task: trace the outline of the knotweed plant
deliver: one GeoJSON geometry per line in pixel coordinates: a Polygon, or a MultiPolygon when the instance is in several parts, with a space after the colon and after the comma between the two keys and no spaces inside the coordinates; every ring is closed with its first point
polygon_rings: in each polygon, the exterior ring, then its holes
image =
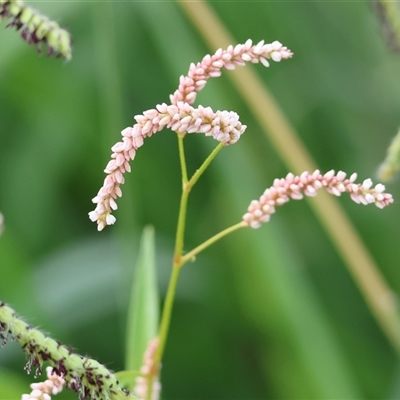
{"type": "Polygon", "coordinates": [[[355,172],[347,178],[345,172],[332,170],[324,173],[317,170],[295,175],[289,172],[284,178],[276,179],[261,195],[259,199],[252,200],[239,221],[205,241],[190,251],[184,252],[184,236],[186,224],[186,213],[190,192],[212,161],[223,148],[238,142],[247,127],[240,122],[237,112],[229,111],[215,111],[208,106],[193,106],[198,92],[204,88],[209,78],[219,77],[224,69],[230,70],[248,63],[261,63],[267,68],[271,61],[278,62],[292,58],[292,52],[278,41],[267,44],[262,41],[254,45],[250,39],[243,44],[217,50],[213,56],[207,55],[198,64],[191,64],[187,76],[181,76],[177,90],[170,96],[169,103],[161,103],[135,117],[135,124],[122,130],[122,139],[113,146],[111,158],[104,171],[106,175],[102,186],[93,200],[96,208],[88,214],[90,218],[96,224],[99,231],[116,222],[114,211],[118,209],[117,201],[122,195],[121,187],[125,180],[125,173],[131,171],[131,162],[146,139],[166,128],[177,133],[182,180],[182,190],[171,276],[157,335],[149,339],[142,366],[129,386],[131,393],[126,391],[112,372],[96,361],[73,353],[69,348],[44,335],[17,317],[14,311],[2,302],[0,306],[0,337],[5,342],[9,336],[19,342],[28,356],[27,371],[34,367],[39,374],[44,363],[49,363],[52,368],[47,370],[48,378],[45,382],[34,384],[30,395],[24,395],[23,400],[48,398],[62,389],[63,385],[79,393],[81,398],[112,399],[129,397],[143,400],[158,399],[161,391],[160,369],[167,339],[178,278],[182,267],[197,256],[202,251],[223,237],[241,228],[257,228],[269,221],[276,208],[291,200],[300,200],[306,196],[313,197],[321,189],[337,197],[346,192],[353,201],[359,204],[374,204],[381,209],[393,202],[392,196],[386,193],[383,184],[373,185],[369,178],[357,184],[355,172]],[[219,142],[195,173],[189,178],[186,166],[184,139],[191,133],[202,134],[219,142]]]}

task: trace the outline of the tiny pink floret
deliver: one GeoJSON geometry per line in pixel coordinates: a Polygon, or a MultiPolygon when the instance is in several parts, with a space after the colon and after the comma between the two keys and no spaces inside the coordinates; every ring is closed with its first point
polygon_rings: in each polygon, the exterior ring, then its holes
{"type": "Polygon", "coordinates": [[[290,172],[284,179],[275,179],[271,188],[266,189],[259,200],[252,200],[243,219],[246,225],[255,229],[260,227],[262,222],[269,222],[270,215],[275,212],[275,206],[283,205],[290,199],[298,200],[302,199],[304,195],[313,197],[319,189],[325,188],[328,193],[338,196],[345,192],[349,193],[352,200],[357,203],[366,205],[374,203],[379,208],[383,208],[393,202],[392,194],[384,193],[385,186],[381,184],[377,184],[374,188],[371,179],[367,179],[361,184],[354,184],[357,174],[352,174],[349,179],[345,179],[346,174],[340,170],[337,174],[332,170],[323,175],[317,170],[311,174],[306,171],[299,176],[295,176],[290,172]]]}
{"type": "Polygon", "coordinates": [[[65,382],[64,378],[53,373],[53,367],[47,367],[46,370],[48,379],[43,382],[35,383],[31,384],[30,386],[32,390],[30,394],[26,394],[22,395],[21,400],[51,400],[51,394],[55,395],[61,392],[64,386],[65,382]]]}

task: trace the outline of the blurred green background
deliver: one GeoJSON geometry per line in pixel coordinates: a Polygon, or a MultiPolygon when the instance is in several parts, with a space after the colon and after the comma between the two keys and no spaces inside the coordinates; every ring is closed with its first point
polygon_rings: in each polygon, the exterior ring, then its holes
{"type": "MultiPolygon", "coordinates": [[[[120,140],[120,131],[133,123],[133,116],[168,100],[188,66],[216,49],[209,49],[177,2],[31,2],[34,6],[69,29],[74,39],[72,62],[40,56],[13,31],[0,24],[0,210],[5,216],[6,231],[0,239],[0,299],[10,304],[31,323],[83,354],[89,354],[117,372],[124,367],[124,333],[129,292],[141,231],[147,223],[156,229],[157,263],[161,296],[165,294],[170,268],[181,187],[176,137],[166,130],[147,140],[132,164],[119,205],[116,225],[98,233],[86,214],[93,209],[91,201],[102,184],[111,146],[120,140]]],[[[400,399],[400,370],[397,356],[370,312],[351,276],[306,202],[291,202],[275,214],[270,223],[256,231],[240,230],[198,256],[196,262],[182,271],[162,373],[163,399],[400,399]]],[[[380,33],[379,23],[368,2],[225,2],[208,2],[238,43],[279,40],[294,52],[293,59],[266,67],[250,66],[269,88],[323,172],[331,169],[358,172],[360,179],[373,178],[400,123],[400,57],[390,53],[380,33]]],[[[186,251],[215,233],[239,221],[249,203],[277,178],[289,172],[227,77],[227,70],[220,79],[211,79],[195,103],[238,112],[248,129],[237,145],[224,148],[196,186],[189,203],[186,251]]],[[[400,291],[398,239],[400,231],[398,202],[383,211],[373,207],[360,207],[344,196],[339,200],[395,294],[400,291]]],[[[23,371],[24,355],[16,344],[11,342],[0,351],[0,399],[18,399],[34,378],[23,371]]],[[[189,171],[194,171],[217,143],[198,134],[186,138],[189,171]]],[[[388,191],[400,199],[399,180],[387,184],[388,191]]],[[[77,395],[66,391],[59,399],[75,399],[77,395]]]]}

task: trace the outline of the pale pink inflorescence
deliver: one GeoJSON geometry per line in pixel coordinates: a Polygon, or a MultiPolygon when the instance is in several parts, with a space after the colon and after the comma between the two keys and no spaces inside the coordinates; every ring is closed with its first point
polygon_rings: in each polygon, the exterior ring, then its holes
{"type": "Polygon", "coordinates": [[[32,390],[30,394],[23,394],[20,400],[51,400],[51,394],[55,395],[61,392],[65,383],[64,379],[56,374],[53,374],[53,367],[47,367],[46,370],[48,379],[46,381],[32,384],[30,386],[32,390]]]}
{"type": "Polygon", "coordinates": [[[284,178],[274,180],[273,186],[265,190],[259,200],[253,200],[248,207],[248,211],[243,217],[243,221],[249,226],[253,228],[259,228],[262,222],[268,222],[271,216],[275,211],[275,207],[283,204],[287,202],[291,199],[298,200],[302,199],[304,195],[313,197],[319,189],[323,188],[329,193],[338,196],[345,192],[349,193],[352,200],[357,203],[366,205],[374,203],[378,208],[383,208],[393,202],[392,195],[385,193],[385,186],[379,183],[374,188],[371,179],[364,180],[362,184],[354,184],[357,174],[352,174],[348,180],[345,173],[340,170],[337,174],[332,170],[323,175],[317,170],[311,174],[305,171],[299,177],[290,173],[284,178]]]}
{"type": "Polygon", "coordinates": [[[268,59],[278,62],[284,59],[291,58],[293,54],[289,49],[277,41],[266,45],[263,40],[253,46],[252,40],[248,39],[244,44],[239,44],[234,47],[231,45],[225,50],[219,48],[213,56],[206,55],[201,62],[196,64],[192,63],[187,76],[181,76],[178,89],[170,97],[171,104],[177,104],[180,100],[192,105],[195,100],[198,92],[203,89],[207,81],[211,77],[220,77],[222,69],[232,70],[239,66],[244,66],[246,62],[257,63],[261,62],[264,66],[269,67],[268,59]]]}
{"type": "Polygon", "coordinates": [[[211,136],[216,140],[227,145],[236,143],[247,127],[240,123],[238,113],[225,111],[214,111],[209,107],[200,106],[196,109],[184,102],[179,102],[175,105],[159,104],[155,109],[147,110],[143,114],[134,117],[137,122],[133,127],[128,127],[122,131],[123,141],[116,144],[112,147],[113,154],[105,170],[106,176],[103,186],[92,201],[97,204],[96,209],[89,213],[90,220],[98,222],[98,230],[102,230],[107,225],[114,224],[116,218],[110,213],[117,208],[116,199],[122,195],[121,186],[124,182],[124,175],[126,171],[130,172],[130,166],[129,161],[134,159],[138,148],[142,146],[144,139],[165,128],[169,128],[181,134],[188,133],[202,133],[207,136],[211,136]]]}
{"type": "Polygon", "coordinates": [[[159,341],[157,337],[150,341],[144,355],[143,360],[143,364],[140,369],[140,375],[136,379],[136,384],[134,388],[133,393],[137,396],[139,400],[143,400],[147,399],[148,394],[149,390],[149,381],[153,378],[153,384],[151,392],[151,400],[158,400],[160,395],[161,389],[161,384],[159,381],[158,376],[159,368],[154,365],[154,359],[155,353],[158,347],[159,341]]]}
{"type": "Polygon", "coordinates": [[[187,77],[181,76],[178,90],[170,97],[172,105],[161,104],[152,109],[134,117],[137,123],[132,127],[128,127],[121,132],[123,139],[112,147],[112,152],[111,160],[106,167],[105,172],[107,174],[102,187],[92,201],[98,206],[88,214],[90,219],[97,222],[99,231],[108,225],[115,224],[116,218],[112,215],[112,211],[117,209],[116,199],[122,196],[121,186],[124,182],[124,172],[130,172],[130,161],[134,159],[138,148],[142,146],[145,138],[149,137],[165,128],[169,128],[181,135],[188,133],[203,133],[226,145],[236,143],[247,127],[241,124],[238,116],[235,112],[221,111],[214,112],[210,107],[202,107],[194,108],[190,105],[194,102],[197,94],[205,85],[208,78],[220,76],[222,68],[233,69],[237,66],[241,66],[248,62],[256,63],[260,62],[269,67],[268,58],[277,62],[291,57],[293,53],[280,43],[276,41],[270,44],[266,44],[262,41],[253,46],[250,39],[245,44],[230,46],[225,50],[219,49],[213,56],[207,55],[200,63],[191,65],[187,77]]]}

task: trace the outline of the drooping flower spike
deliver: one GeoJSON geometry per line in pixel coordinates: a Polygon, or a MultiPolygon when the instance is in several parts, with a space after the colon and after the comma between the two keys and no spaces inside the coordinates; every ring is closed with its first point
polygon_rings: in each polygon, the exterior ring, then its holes
{"type": "Polygon", "coordinates": [[[246,225],[255,228],[259,228],[262,222],[268,222],[276,207],[288,202],[290,199],[299,200],[306,196],[314,197],[319,189],[324,189],[329,193],[338,196],[345,192],[349,193],[352,200],[357,203],[366,205],[374,203],[377,207],[382,208],[392,203],[393,199],[391,194],[385,193],[385,186],[379,183],[373,188],[371,179],[364,180],[362,184],[357,184],[353,182],[357,179],[357,174],[352,174],[349,179],[346,179],[346,174],[340,170],[337,174],[332,170],[323,175],[317,170],[312,173],[304,172],[300,176],[296,176],[290,173],[285,178],[279,179],[275,179],[272,187],[268,188],[258,200],[253,200],[248,207],[247,213],[243,216],[243,220],[246,225]]]}
{"type": "Polygon", "coordinates": [[[235,112],[223,111],[214,111],[209,107],[202,107],[194,108],[189,105],[194,102],[197,92],[203,88],[208,78],[220,76],[222,68],[232,69],[247,62],[257,63],[262,62],[265,66],[269,65],[267,59],[277,61],[292,57],[292,52],[278,42],[265,45],[263,40],[253,47],[249,39],[244,45],[229,46],[227,50],[220,49],[212,56],[207,56],[197,65],[191,64],[188,77],[181,77],[179,88],[171,97],[171,105],[161,104],[152,109],[134,117],[137,123],[132,127],[128,127],[121,132],[123,139],[112,147],[112,152],[111,160],[106,167],[105,171],[107,175],[102,186],[97,195],[92,199],[93,203],[97,204],[95,209],[89,213],[89,218],[96,223],[100,232],[105,226],[115,224],[116,218],[112,215],[112,211],[117,209],[116,199],[122,196],[121,186],[124,182],[124,172],[130,172],[130,161],[134,159],[137,149],[143,145],[144,139],[165,128],[169,128],[181,135],[189,133],[203,133],[226,145],[236,143],[247,127],[241,124],[238,116],[235,112]]]}
{"type": "Polygon", "coordinates": [[[214,112],[210,107],[200,107],[196,109],[186,103],[178,102],[177,105],[166,105],[165,103],[134,117],[137,122],[133,127],[126,128],[122,131],[123,141],[116,144],[112,147],[113,154],[104,172],[107,174],[102,187],[92,201],[97,205],[95,210],[89,213],[90,220],[97,221],[99,231],[115,222],[115,217],[110,213],[117,208],[116,199],[122,195],[120,187],[124,182],[124,175],[126,171],[130,172],[130,166],[129,161],[134,159],[138,148],[142,146],[144,139],[165,128],[169,128],[180,134],[193,133],[202,133],[207,136],[211,136],[216,140],[228,145],[236,142],[247,127],[241,124],[238,116],[235,112],[221,111],[214,112]]]}
{"type": "Polygon", "coordinates": [[[28,358],[25,368],[29,374],[32,368],[36,370],[35,375],[40,375],[44,361],[52,366],[52,373],[63,379],[67,388],[71,389],[78,393],[81,399],[121,400],[131,398],[128,394],[120,385],[115,375],[104,366],[95,360],[72,353],[71,349],[52,339],[19,318],[14,311],[4,303],[0,301],[0,345],[5,345],[9,337],[17,341],[21,346],[28,358]]]}

